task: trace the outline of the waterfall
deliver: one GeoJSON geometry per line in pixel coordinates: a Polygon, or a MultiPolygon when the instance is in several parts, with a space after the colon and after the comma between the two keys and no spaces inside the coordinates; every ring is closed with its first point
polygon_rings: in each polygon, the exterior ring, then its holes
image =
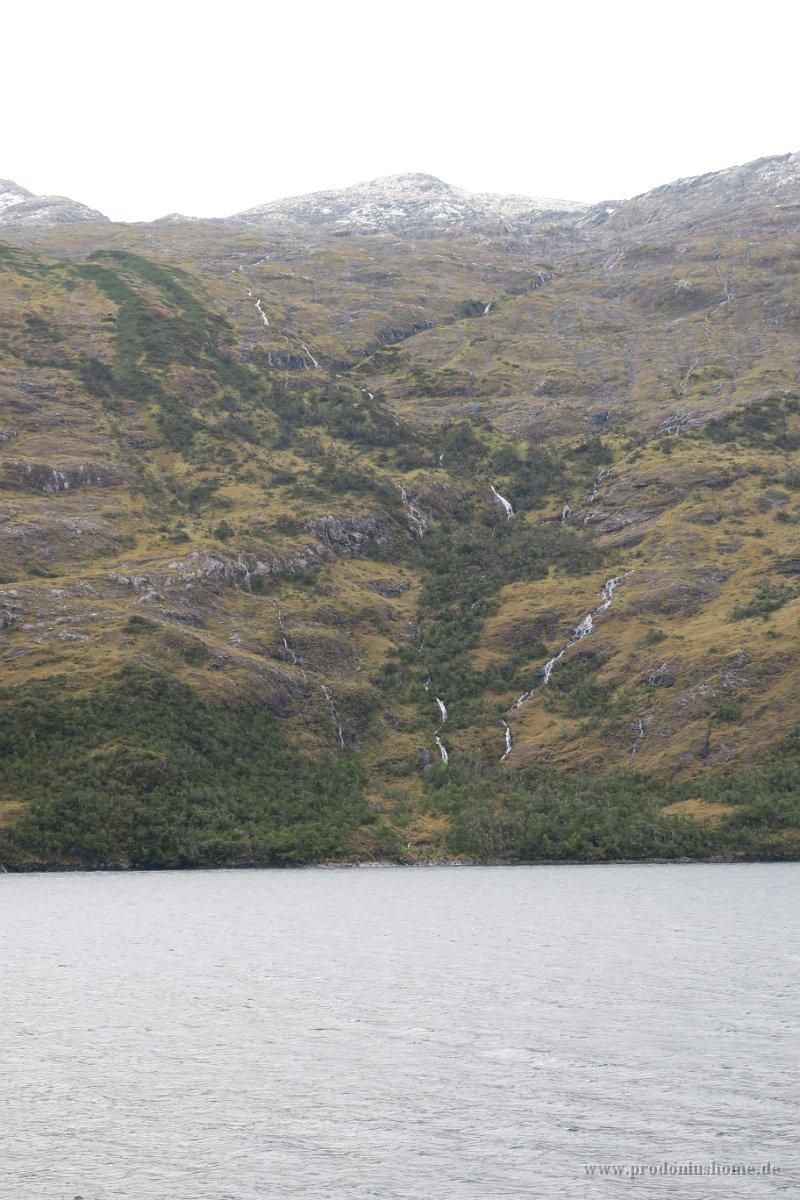
{"type": "Polygon", "coordinates": [[[505,731],[505,751],[501,757],[500,762],[504,761],[510,753],[512,748],[512,737],[510,728],[507,722],[503,719],[502,723],[505,731]]]}
{"type": "Polygon", "coordinates": [[[566,502],[562,510],[561,519],[561,524],[566,523],[571,513],[571,507],[566,502]]]}
{"type": "Polygon", "coordinates": [[[447,751],[445,747],[438,736],[437,734],[435,737],[435,741],[440,751],[442,762],[446,765],[449,761],[449,756],[447,751]]]}
{"type": "Polygon", "coordinates": [[[645,731],[642,718],[638,716],[636,725],[637,735],[636,739],[631,750],[631,756],[635,756],[643,743],[645,735],[645,731]]]}
{"type": "Polygon", "coordinates": [[[296,652],[289,643],[286,634],[285,626],[282,612],[279,606],[274,600],[270,600],[276,611],[279,627],[284,648],[286,652],[290,657],[292,665],[297,667],[301,675],[306,679],[306,673],[299,665],[300,659],[296,652]]]}
{"type": "Polygon", "coordinates": [[[594,618],[611,606],[616,588],[631,572],[613,577],[606,581],[599,594],[602,602],[594,610],[583,617],[575,628],[566,644],[543,666],[541,679],[538,685],[522,694],[514,703],[509,711],[519,708],[531,698],[535,691],[549,683],[554,668],[557,663],[574,644],[595,632],[594,618]]]}
{"type": "Polygon", "coordinates": [[[345,750],[345,745],[342,727],[333,699],[330,689],[325,685],[320,685],[329,707],[332,718],[336,731],[341,750],[345,750]]]}
{"type": "Polygon", "coordinates": [[[661,666],[652,670],[648,677],[648,686],[656,686],[659,679],[667,670],[668,666],[668,662],[663,662],[661,666]]]}
{"type": "Polygon", "coordinates": [[[417,537],[422,538],[427,529],[427,519],[410,498],[402,485],[398,485],[402,501],[405,507],[407,517],[410,529],[417,537]]]}
{"type": "Polygon", "coordinates": [[[593,503],[599,496],[599,492],[600,486],[604,481],[613,472],[613,466],[605,469],[600,472],[595,479],[592,492],[589,497],[589,504],[593,503]]]}
{"type": "Polygon", "coordinates": [[[436,702],[440,710],[441,715],[442,719],[442,725],[446,722],[448,718],[448,712],[445,704],[443,700],[439,697],[435,697],[436,702]]]}
{"type": "Polygon", "coordinates": [[[512,506],[509,501],[498,492],[494,485],[491,485],[491,490],[497,500],[503,507],[507,515],[507,519],[511,519],[515,514],[512,506]]]}

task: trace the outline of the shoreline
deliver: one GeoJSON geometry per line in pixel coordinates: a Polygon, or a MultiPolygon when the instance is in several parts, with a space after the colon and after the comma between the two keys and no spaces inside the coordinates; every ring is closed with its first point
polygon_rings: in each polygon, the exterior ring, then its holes
{"type": "Polygon", "coordinates": [[[274,871],[420,869],[457,869],[467,867],[597,867],[670,865],[675,866],[744,865],[763,864],[776,865],[800,862],[800,857],[716,856],[703,858],[582,859],[504,860],[474,859],[424,859],[404,861],[374,860],[361,860],[349,862],[330,861],[298,864],[291,863],[269,864],[254,862],[236,862],[211,865],[154,867],[105,864],[96,866],[84,864],[0,864],[0,875],[63,874],[153,874],[169,872],[192,873],[227,871],[274,871]]]}

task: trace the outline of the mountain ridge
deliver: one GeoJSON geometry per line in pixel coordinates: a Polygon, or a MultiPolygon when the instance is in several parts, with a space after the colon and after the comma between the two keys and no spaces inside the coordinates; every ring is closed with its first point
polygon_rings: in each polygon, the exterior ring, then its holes
{"type": "Polygon", "coordinates": [[[7,685],[0,695],[0,861],[9,866],[162,866],[433,858],[798,857],[799,844],[797,701],[800,678],[800,370],[800,233],[792,156],[740,176],[748,203],[733,200],[726,180],[658,195],[595,237],[581,212],[527,236],[499,229],[435,227],[424,237],[285,222],[270,229],[222,221],[5,227],[0,245],[0,564],[0,656],[7,685]]]}
{"type": "Polygon", "coordinates": [[[0,229],[6,226],[19,227],[39,227],[80,222],[108,222],[109,218],[100,212],[64,196],[48,195],[35,195],[9,180],[0,180],[0,229]]]}
{"type": "MultiPolygon", "coordinates": [[[[151,222],[127,222],[122,224],[228,223],[258,225],[277,220],[366,230],[385,228],[401,230],[428,225],[440,229],[460,224],[468,227],[491,226],[500,229],[518,228],[524,221],[561,220],[581,226],[616,225],[632,219],[655,221],[659,204],[680,198],[684,202],[711,197],[718,203],[725,190],[736,203],[778,194],[783,189],[800,191],[800,152],[770,156],[702,175],[683,177],[628,198],[609,199],[593,204],[573,200],[471,191],[451,185],[430,174],[409,172],[380,177],[337,189],[326,189],[284,197],[255,205],[227,216],[197,217],[173,212],[151,222]]],[[[0,225],[44,225],[96,220],[106,222],[110,219],[94,209],[63,196],[37,196],[9,180],[0,180],[0,225]]]]}

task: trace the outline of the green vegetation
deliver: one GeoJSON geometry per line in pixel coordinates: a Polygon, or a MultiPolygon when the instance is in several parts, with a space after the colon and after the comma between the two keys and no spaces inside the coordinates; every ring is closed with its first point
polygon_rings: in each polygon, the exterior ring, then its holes
{"type": "Polygon", "coordinates": [[[558,670],[554,671],[546,696],[547,709],[571,718],[594,717],[617,717],[629,712],[634,699],[630,693],[617,693],[607,685],[598,683],[597,674],[608,661],[604,656],[585,651],[561,663],[558,670]]]}
{"type": "Polygon", "coordinates": [[[736,606],[731,615],[734,620],[740,620],[758,617],[765,619],[772,613],[776,611],[789,601],[797,598],[797,592],[793,589],[782,585],[766,584],[759,589],[753,599],[745,604],[736,606]]]}
{"type": "Polygon", "coordinates": [[[539,769],[509,774],[466,761],[446,767],[438,765],[427,774],[426,811],[448,815],[451,825],[446,844],[450,852],[488,859],[598,861],[647,859],[706,858],[711,856],[796,857],[795,835],[800,828],[800,734],[789,737],[772,760],[753,770],[719,778],[709,774],[663,787],[645,775],[626,770],[598,780],[539,769]],[[686,816],[666,815],[662,809],[691,799],[718,806],[723,815],[715,826],[686,816]]]}
{"type": "Polygon", "coordinates": [[[0,345],[11,389],[1,431],[0,488],[10,503],[1,530],[0,652],[8,689],[0,695],[0,858],[12,864],[174,866],[440,856],[577,859],[800,855],[796,744],[774,745],[793,725],[798,665],[797,556],[800,420],[791,314],[798,311],[797,275],[777,208],[767,269],[750,226],[740,244],[697,227],[680,244],[692,301],[665,276],[677,260],[669,240],[610,258],[562,246],[538,278],[523,238],[468,239],[439,231],[417,243],[356,235],[308,244],[288,230],[265,251],[259,231],[218,227],[211,262],[207,235],[197,226],[113,231],[113,249],[99,250],[97,229],[49,230],[43,240],[57,259],[0,244],[0,272],[10,287],[0,345]],[[620,573],[625,581],[590,635],[562,656],[548,684],[509,715],[509,704],[541,680],[541,668],[590,609],[603,580],[620,573]],[[508,719],[514,748],[503,762],[503,718],[508,719]],[[514,505],[511,521],[492,495],[493,486],[514,505]],[[438,763],[436,730],[449,749],[449,766],[438,763]],[[656,312],[669,289],[669,326],[656,312]],[[253,309],[263,295],[269,329],[253,309]],[[420,515],[410,523],[402,487],[420,515]],[[723,306],[722,278],[736,281],[723,306]]]}
{"type": "Polygon", "coordinates": [[[658,644],[668,639],[669,634],[662,630],[649,630],[640,643],[647,648],[658,644]]]}
{"type": "Polygon", "coordinates": [[[705,436],[716,442],[727,443],[741,442],[746,445],[757,447],[768,447],[788,451],[800,449],[800,422],[796,419],[800,414],[800,398],[781,396],[754,402],[743,408],[738,408],[719,418],[713,419],[705,426],[705,436]]]}
{"type": "Polygon", "coordinates": [[[311,862],[343,856],[354,830],[375,818],[364,799],[362,770],[351,756],[307,758],[289,749],[278,723],[253,699],[229,706],[215,703],[176,679],[132,667],[124,670],[108,689],[74,699],[56,693],[51,683],[0,693],[0,793],[27,803],[23,818],[0,830],[0,862],[23,864],[170,867],[246,862],[270,865],[311,862]]]}

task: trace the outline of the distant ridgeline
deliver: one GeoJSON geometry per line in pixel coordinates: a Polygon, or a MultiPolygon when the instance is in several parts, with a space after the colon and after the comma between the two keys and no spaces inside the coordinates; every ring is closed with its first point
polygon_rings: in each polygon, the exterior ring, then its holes
{"type": "Polygon", "coordinates": [[[795,348],[800,295],[797,155],[675,184],[639,199],[594,208],[468,195],[419,175],[268,205],[231,219],[116,226],[78,205],[1,183],[0,288],[7,301],[0,333],[0,863],[8,869],[302,864],[362,860],[584,861],[726,857],[796,858],[800,846],[798,700],[800,680],[800,389],[795,348]]]}

